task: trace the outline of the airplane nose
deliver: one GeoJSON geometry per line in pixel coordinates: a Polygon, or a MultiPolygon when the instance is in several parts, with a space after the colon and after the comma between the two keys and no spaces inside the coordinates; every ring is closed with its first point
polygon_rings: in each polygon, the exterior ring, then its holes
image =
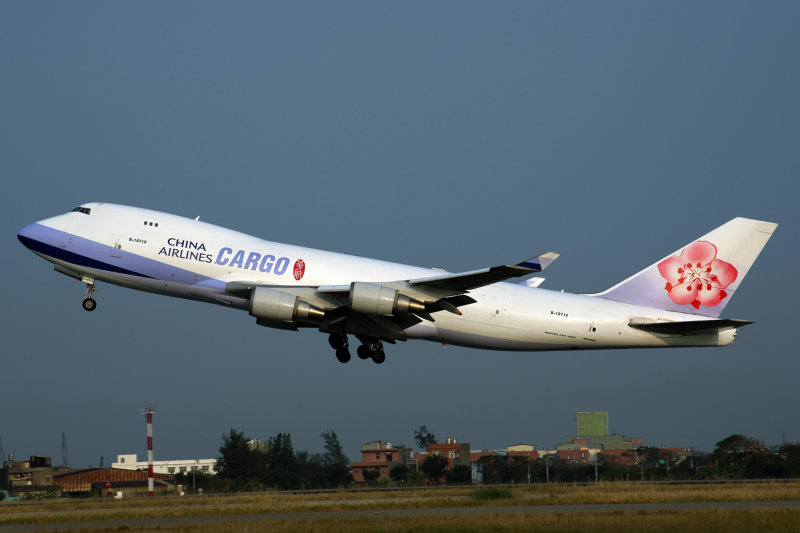
{"type": "Polygon", "coordinates": [[[29,224],[18,231],[17,236],[21,243],[30,249],[30,244],[33,237],[33,232],[34,232],[33,228],[35,224],[29,224]]]}

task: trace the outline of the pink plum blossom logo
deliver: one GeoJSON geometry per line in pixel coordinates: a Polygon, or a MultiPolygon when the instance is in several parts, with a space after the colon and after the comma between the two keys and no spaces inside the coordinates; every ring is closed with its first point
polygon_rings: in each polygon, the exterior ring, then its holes
{"type": "Polygon", "coordinates": [[[679,256],[670,256],[658,264],[659,273],[667,281],[665,288],[671,300],[680,305],[686,305],[691,304],[696,310],[701,306],[713,307],[719,304],[727,295],[725,289],[736,280],[738,273],[737,269],[731,264],[716,257],[717,249],[715,245],[706,241],[696,241],[684,249],[679,256]]]}

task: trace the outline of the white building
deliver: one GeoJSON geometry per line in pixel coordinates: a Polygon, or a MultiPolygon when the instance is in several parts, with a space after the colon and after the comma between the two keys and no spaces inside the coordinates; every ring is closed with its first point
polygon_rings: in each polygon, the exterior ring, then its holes
{"type": "MultiPolygon", "coordinates": [[[[216,474],[216,459],[188,459],[184,460],[165,460],[153,461],[153,473],[170,474],[187,474],[193,471],[210,474],[216,474]]],[[[142,470],[146,471],[148,467],[147,461],[137,461],[137,454],[121,454],[117,456],[117,461],[112,464],[112,468],[134,470],[142,470]]]]}

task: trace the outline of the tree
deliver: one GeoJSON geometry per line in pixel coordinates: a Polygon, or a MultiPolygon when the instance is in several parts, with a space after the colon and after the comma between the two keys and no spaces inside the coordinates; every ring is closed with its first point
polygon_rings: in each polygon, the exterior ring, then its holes
{"type": "Polygon", "coordinates": [[[421,472],[434,484],[439,484],[446,475],[449,468],[448,460],[444,456],[438,455],[431,455],[425,459],[420,467],[421,472]]]}
{"type": "Polygon", "coordinates": [[[231,428],[228,435],[223,435],[223,443],[219,450],[221,455],[216,464],[217,475],[222,479],[230,480],[239,486],[250,486],[258,483],[265,472],[264,455],[250,446],[248,438],[243,433],[231,428]]]}
{"type": "Polygon", "coordinates": [[[511,479],[511,473],[507,456],[493,455],[481,457],[478,461],[483,484],[493,484],[510,483],[511,479]]]}
{"type": "Polygon", "coordinates": [[[350,462],[348,457],[344,453],[337,435],[331,428],[321,434],[325,442],[324,446],[326,451],[322,456],[322,462],[326,472],[327,484],[330,487],[337,487],[350,484],[353,480],[348,467],[350,462]]]}
{"type": "Polygon", "coordinates": [[[760,447],[760,443],[754,439],[752,439],[740,434],[734,434],[716,443],[716,449],[711,455],[717,460],[736,458],[740,458],[749,453],[755,448],[760,447]]]}
{"type": "Polygon", "coordinates": [[[778,452],[783,459],[789,463],[796,472],[800,474],[800,443],[785,443],[778,448],[778,452]]]}
{"type": "Polygon", "coordinates": [[[380,471],[377,469],[370,469],[368,470],[364,470],[363,473],[364,480],[369,484],[373,484],[380,476],[380,471]]]}
{"type": "Polygon", "coordinates": [[[428,431],[427,427],[423,424],[419,429],[414,432],[414,437],[418,448],[423,449],[427,449],[428,445],[436,442],[436,438],[434,434],[428,431]]]}
{"type": "Polygon", "coordinates": [[[397,464],[391,468],[389,475],[390,479],[399,485],[406,486],[416,486],[422,484],[422,475],[405,464],[397,464]]]}
{"type": "Polygon", "coordinates": [[[452,469],[448,470],[446,474],[446,478],[447,484],[458,485],[467,485],[471,483],[472,477],[471,479],[472,470],[469,465],[454,465],[452,469]]]}
{"type": "Polygon", "coordinates": [[[215,486],[216,476],[207,472],[193,470],[182,473],[178,473],[174,475],[175,482],[186,487],[187,490],[191,490],[203,492],[212,491],[216,488],[215,486]]]}
{"type": "Polygon", "coordinates": [[[402,481],[405,476],[410,472],[410,468],[404,464],[397,464],[390,469],[389,476],[392,481],[398,482],[402,481]]]}
{"type": "Polygon", "coordinates": [[[267,444],[266,458],[266,462],[268,469],[265,481],[269,485],[279,489],[294,489],[299,487],[299,476],[298,459],[294,452],[290,434],[279,433],[274,437],[270,437],[267,444]]]}
{"type": "Polygon", "coordinates": [[[745,477],[760,477],[759,473],[754,473],[753,470],[758,470],[765,462],[764,458],[759,456],[765,455],[767,451],[758,440],[749,438],[740,434],[734,434],[716,443],[716,448],[712,454],[717,470],[728,477],[738,478],[745,477]]]}

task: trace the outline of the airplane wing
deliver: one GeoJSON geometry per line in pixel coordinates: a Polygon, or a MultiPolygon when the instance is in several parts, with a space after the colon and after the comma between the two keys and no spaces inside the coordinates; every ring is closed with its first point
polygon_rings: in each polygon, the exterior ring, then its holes
{"type": "Polygon", "coordinates": [[[472,289],[518,277],[542,271],[560,255],[554,252],[547,252],[513,265],[502,265],[469,272],[450,274],[412,280],[408,280],[409,284],[419,287],[432,287],[454,292],[456,294],[464,293],[472,289]]]}
{"type": "MultiPolygon", "coordinates": [[[[256,289],[269,289],[296,297],[295,304],[300,301],[313,306],[325,315],[323,320],[329,328],[347,320],[347,329],[364,330],[367,334],[392,342],[397,339],[404,340],[404,330],[423,320],[435,321],[431,313],[446,311],[460,315],[459,307],[475,303],[474,299],[467,294],[470,290],[509,279],[542,271],[559,256],[556,252],[548,252],[512,265],[503,265],[461,273],[451,273],[422,278],[381,282],[353,282],[347,285],[298,286],[278,286],[246,281],[234,281],[226,283],[225,292],[250,300],[256,289]],[[396,300],[399,294],[406,300],[404,311],[387,313],[375,313],[354,309],[352,302],[356,285],[369,285],[380,293],[383,300],[388,292],[396,300]]],[[[285,329],[295,329],[295,323],[262,316],[258,324],[285,329]]]]}

